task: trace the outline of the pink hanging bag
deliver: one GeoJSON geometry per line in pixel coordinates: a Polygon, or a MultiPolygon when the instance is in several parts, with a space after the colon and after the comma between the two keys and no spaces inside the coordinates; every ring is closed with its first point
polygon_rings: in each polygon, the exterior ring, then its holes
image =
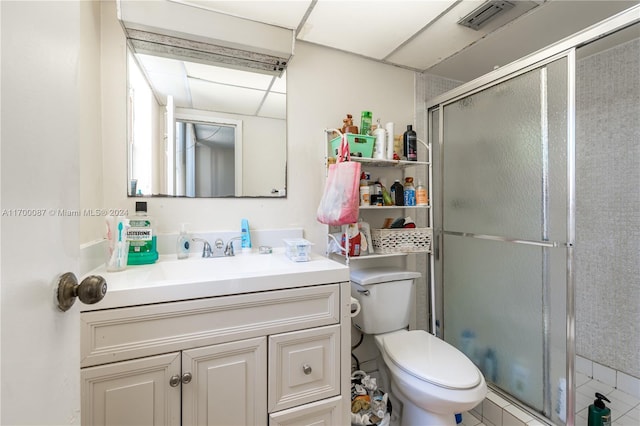
{"type": "Polygon", "coordinates": [[[317,220],[323,224],[332,225],[343,225],[357,223],[359,212],[359,186],[361,171],[361,164],[357,162],[351,161],[349,147],[346,135],[343,133],[336,163],[329,166],[328,175],[325,185],[324,192],[317,211],[317,220]]]}

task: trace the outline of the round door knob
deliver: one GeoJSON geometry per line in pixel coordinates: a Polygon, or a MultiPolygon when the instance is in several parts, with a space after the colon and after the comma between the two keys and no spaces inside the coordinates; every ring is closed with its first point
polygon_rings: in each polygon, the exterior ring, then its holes
{"type": "Polygon", "coordinates": [[[304,364],[303,367],[303,371],[305,375],[307,375],[311,374],[312,370],[311,366],[307,364],[304,364]]]}
{"type": "Polygon", "coordinates": [[[176,387],[180,384],[181,380],[180,376],[178,375],[174,375],[170,377],[170,382],[169,382],[171,387],[176,387]]]}
{"type": "Polygon", "coordinates": [[[182,382],[183,384],[187,384],[191,382],[192,378],[192,374],[188,372],[186,373],[184,373],[182,377],[182,382]]]}
{"type": "Polygon", "coordinates": [[[79,284],[76,277],[73,273],[69,272],[61,275],[58,282],[57,293],[58,308],[63,311],[67,311],[75,303],[76,297],[82,302],[86,304],[94,304],[102,300],[107,292],[107,282],[102,276],[94,275],[87,277],[79,284]]]}

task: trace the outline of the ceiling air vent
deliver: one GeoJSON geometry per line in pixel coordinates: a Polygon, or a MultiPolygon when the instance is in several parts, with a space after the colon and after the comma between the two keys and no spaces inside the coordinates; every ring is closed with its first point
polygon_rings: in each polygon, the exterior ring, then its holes
{"type": "Polygon", "coordinates": [[[477,8],[460,20],[458,24],[468,27],[475,30],[478,30],[490,21],[500,15],[514,7],[514,4],[508,1],[488,1],[477,8]]]}

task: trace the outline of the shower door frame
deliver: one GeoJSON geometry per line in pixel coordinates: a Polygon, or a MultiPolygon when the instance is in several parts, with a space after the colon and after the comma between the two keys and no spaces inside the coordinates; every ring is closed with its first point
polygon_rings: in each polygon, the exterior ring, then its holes
{"type": "MultiPolygon", "coordinates": [[[[636,5],[559,42],[462,85],[426,103],[426,128],[431,143],[433,128],[432,116],[435,111],[439,111],[438,134],[439,144],[443,144],[444,134],[444,107],[466,97],[563,58],[567,58],[567,205],[566,219],[567,231],[565,246],[567,250],[566,258],[566,425],[571,426],[575,425],[575,285],[574,266],[576,187],[575,157],[576,153],[575,129],[576,119],[575,103],[576,71],[576,49],[624,28],[640,22],[640,5],[636,5]]],[[[438,286],[433,278],[430,284],[431,331],[435,334],[438,320],[445,329],[442,297],[440,306],[436,310],[436,291],[442,291],[442,283],[438,286]]],[[[443,226],[434,222],[434,240],[435,266],[442,277],[443,262],[439,257],[443,240],[443,226]]],[[[438,202],[434,202],[434,207],[439,209],[440,214],[444,211],[443,200],[443,172],[440,168],[438,202]]],[[[499,241],[508,241],[541,246],[556,246],[545,242],[501,239],[499,241]]],[[[487,236],[477,236],[486,239],[494,239],[487,236]]],[[[437,274],[435,268],[432,273],[432,278],[437,274]]],[[[550,409],[545,402],[545,410],[550,409]]],[[[442,165],[442,158],[437,159],[442,165]]],[[[538,413],[530,413],[538,417],[538,413]]],[[[443,152],[440,146],[439,153],[443,152]]],[[[546,383],[545,388],[551,384],[546,383]]]]}

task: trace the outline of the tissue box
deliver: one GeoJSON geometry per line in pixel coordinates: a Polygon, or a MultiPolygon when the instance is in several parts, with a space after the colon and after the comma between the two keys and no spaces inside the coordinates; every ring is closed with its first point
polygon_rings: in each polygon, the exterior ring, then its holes
{"type": "Polygon", "coordinates": [[[311,247],[312,243],[304,239],[284,239],[285,247],[285,253],[287,257],[293,261],[298,262],[303,262],[311,260],[311,247]]]}

